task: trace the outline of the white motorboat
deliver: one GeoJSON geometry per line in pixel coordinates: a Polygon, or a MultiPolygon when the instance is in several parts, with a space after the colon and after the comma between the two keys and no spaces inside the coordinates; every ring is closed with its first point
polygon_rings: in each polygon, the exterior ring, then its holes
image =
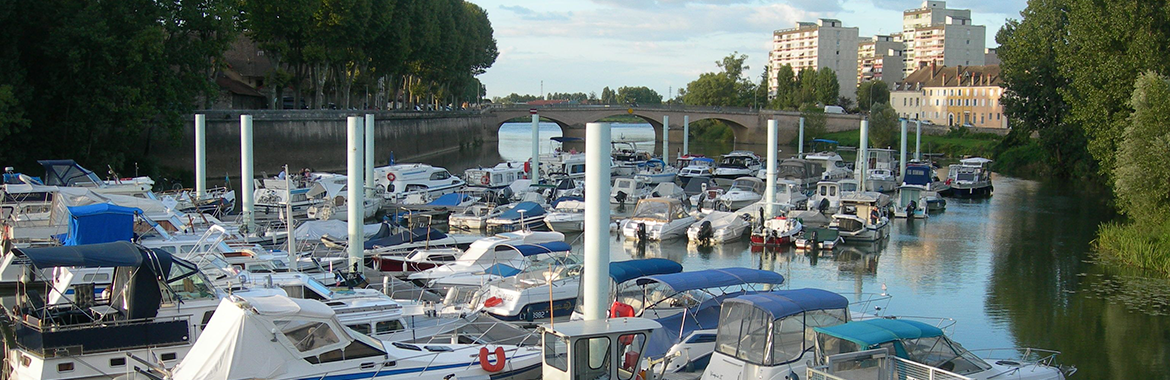
{"type": "Polygon", "coordinates": [[[616,178],[611,189],[610,200],[610,204],[626,204],[635,203],[642,199],[649,197],[651,190],[644,181],[640,181],[634,178],[616,178]]]}
{"type": "Polygon", "coordinates": [[[502,232],[515,231],[544,228],[544,217],[546,213],[545,208],[536,202],[527,201],[516,204],[496,217],[491,218],[486,221],[487,229],[502,232]]]}
{"type": "Polygon", "coordinates": [[[794,245],[799,249],[809,250],[816,249],[828,250],[830,251],[835,249],[837,245],[844,242],[840,234],[837,230],[828,228],[805,228],[794,240],[794,245]]]}
{"type": "Polygon", "coordinates": [[[804,158],[809,161],[814,163],[820,171],[820,180],[825,181],[837,181],[843,179],[852,178],[853,172],[842,158],[835,152],[817,152],[806,154],[804,158]]]}
{"type": "Polygon", "coordinates": [[[907,165],[895,204],[894,216],[904,218],[910,216],[916,218],[926,218],[929,211],[940,211],[945,207],[946,201],[938,194],[937,190],[944,185],[935,181],[934,171],[932,166],[928,163],[920,162],[912,162],[907,165]]]}
{"type": "MultiPolygon", "coordinates": [[[[802,191],[814,186],[821,178],[820,165],[823,163],[797,158],[782,159],[777,166],[777,179],[786,181],[796,184],[798,188],[802,191]]],[[[762,168],[756,173],[756,177],[762,179],[766,179],[767,172],[766,168],[762,168]]]]}
{"type": "Polygon", "coordinates": [[[584,219],[585,203],[583,198],[577,197],[562,197],[554,201],[552,210],[544,216],[544,221],[550,230],[560,232],[580,232],[584,230],[584,219]]]}
{"type": "MultiPolygon", "coordinates": [[[[513,277],[491,282],[474,296],[469,307],[473,309],[479,309],[501,321],[531,321],[549,318],[550,304],[553,318],[569,316],[575,308],[580,296],[580,276],[583,264],[576,262],[566,265],[539,266],[535,265],[524,272],[513,277]]],[[[610,262],[609,267],[611,289],[629,280],[643,276],[682,272],[682,266],[674,261],[657,258],[610,262]]]]}
{"type": "Polygon", "coordinates": [[[762,199],[765,188],[765,183],[758,178],[749,176],[735,179],[728,190],[717,198],[718,203],[724,207],[724,211],[734,211],[760,201],[762,199]]]}
{"type": "Polygon", "coordinates": [[[577,259],[570,256],[570,246],[563,241],[531,244],[514,244],[497,247],[497,256],[501,256],[499,249],[510,250],[514,253],[505,260],[497,262],[481,270],[459,272],[445,277],[434,279],[426,283],[426,287],[441,293],[448,293],[449,290],[457,288],[464,289],[478,289],[495,280],[514,276],[534,267],[553,265],[565,265],[577,263],[577,259]]]}
{"type": "Polygon", "coordinates": [[[742,150],[737,150],[724,155],[719,162],[718,166],[713,170],[713,177],[725,180],[733,180],[747,176],[754,176],[761,167],[761,158],[753,152],[742,150]]]}
{"type": "Polygon", "coordinates": [[[523,162],[506,161],[489,168],[473,168],[464,170],[464,179],[469,188],[475,188],[498,189],[506,187],[510,185],[518,179],[526,179],[527,175],[524,168],[525,166],[523,162]]]}
{"type": "Polygon", "coordinates": [[[677,176],[680,183],[683,187],[687,186],[691,179],[696,178],[712,178],[715,164],[713,159],[705,157],[687,156],[683,156],[678,159],[682,166],[677,176]]]}
{"type": "Polygon", "coordinates": [[[112,194],[138,196],[144,197],[151,192],[155,183],[150,177],[141,176],[129,178],[120,178],[111,168],[108,173],[111,179],[102,180],[93,172],[82,167],[73,160],[37,160],[46,170],[43,184],[49,186],[74,187],[83,187],[100,194],[112,194]]]}
{"type": "Polygon", "coordinates": [[[459,273],[471,273],[485,270],[492,265],[498,263],[508,263],[522,260],[515,249],[507,246],[521,244],[534,244],[564,241],[564,234],[557,232],[517,231],[515,232],[502,233],[476,240],[452,263],[421,271],[412,274],[407,277],[417,284],[424,285],[432,280],[449,276],[459,273]]]}
{"type": "Polygon", "coordinates": [[[779,208],[781,212],[786,212],[790,210],[798,210],[807,208],[808,200],[808,196],[802,191],[803,187],[797,182],[791,181],[784,179],[778,179],[775,184],[776,188],[775,193],[775,205],[779,208]]]}
{"type": "Polygon", "coordinates": [[[991,195],[994,190],[990,175],[990,166],[991,160],[979,157],[974,157],[961,160],[959,164],[953,164],[948,167],[948,175],[945,183],[949,188],[939,192],[944,196],[967,198],[986,197],[991,195]]]}
{"type": "Polygon", "coordinates": [[[499,205],[491,203],[482,202],[478,202],[464,208],[462,211],[451,213],[448,218],[448,225],[450,229],[477,230],[485,228],[487,220],[498,216],[512,207],[514,204],[499,205]]]}
{"type": "Polygon", "coordinates": [[[326,197],[309,198],[310,191],[317,189],[317,194],[324,194],[324,184],[317,183],[321,179],[331,187],[337,175],[328,173],[315,173],[305,172],[298,174],[289,174],[285,173],[283,178],[279,176],[270,178],[254,179],[254,208],[255,216],[270,218],[282,216],[290,206],[294,217],[305,217],[310,207],[322,204],[326,201],[326,197]]]}
{"type": "MultiPolygon", "coordinates": [[[[348,197],[344,195],[345,188],[342,188],[340,193],[321,203],[308,208],[306,214],[308,218],[323,220],[330,220],[332,219],[344,221],[348,221],[348,197]]],[[[363,197],[363,205],[362,209],[363,220],[367,220],[373,218],[382,205],[382,200],[377,198],[371,198],[363,197]]],[[[310,197],[312,197],[312,191],[310,191],[310,197]]]]}
{"type": "Polygon", "coordinates": [[[404,254],[380,254],[373,257],[371,263],[374,269],[385,275],[400,277],[404,277],[414,273],[449,264],[455,262],[456,258],[464,252],[460,249],[452,247],[436,247],[434,248],[419,248],[404,254]]]}
{"type": "Polygon", "coordinates": [[[375,187],[379,193],[383,194],[385,200],[392,203],[402,204],[410,194],[418,196],[425,202],[442,195],[458,191],[467,184],[464,180],[456,176],[451,175],[446,169],[423,164],[396,164],[388,166],[375,168],[375,187]]]}
{"type": "Polygon", "coordinates": [[[640,165],[635,173],[635,178],[640,180],[649,184],[672,183],[679,172],[678,168],[668,165],[663,161],[659,159],[651,159],[640,165]]]}
{"type": "Polygon", "coordinates": [[[643,241],[650,240],[665,240],[685,236],[688,227],[696,221],[696,217],[690,214],[683,206],[680,200],[673,198],[656,197],[640,200],[630,218],[622,221],[621,228],[623,235],[628,239],[635,239],[643,241]]]}
{"type": "Polygon", "coordinates": [[[833,215],[828,228],[837,230],[847,243],[857,242],[877,241],[889,237],[889,218],[886,214],[886,206],[889,202],[888,196],[879,193],[869,192],[858,192],[844,195],[841,199],[842,204],[841,211],[833,215]]]}
{"type": "Polygon", "coordinates": [[[369,378],[382,374],[419,379],[486,378],[529,379],[538,376],[541,360],[538,349],[499,345],[492,352],[486,345],[444,344],[430,344],[421,347],[413,344],[377,340],[342,326],[331,308],[317,301],[296,299],[280,296],[258,297],[232,296],[223,300],[210,319],[203,337],[195,343],[187,357],[171,370],[154,368],[175,380],[196,379],[236,379],[369,378]]]}
{"type": "MultiPolygon", "coordinates": [[[[813,343],[812,362],[816,369],[831,375],[851,379],[876,377],[880,368],[888,368],[884,374],[893,378],[917,378],[983,380],[1008,378],[1027,380],[1061,380],[1075,372],[1075,368],[1066,368],[1055,364],[1056,351],[1028,348],[986,351],[994,355],[995,351],[1010,354],[1006,357],[982,358],[953,341],[937,326],[913,320],[876,318],[855,321],[833,326],[811,326],[813,339],[805,344],[804,349],[809,349],[808,343],[813,343]],[[879,365],[878,360],[888,361],[879,365]],[[821,367],[833,362],[833,366],[821,367]]],[[[787,373],[788,368],[776,368],[780,373],[787,373]]]]}
{"type": "Polygon", "coordinates": [[[642,150],[639,150],[634,142],[622,141],[615,141],[611,143],[611,154],[614,164],[614,174],[621,176],[627,176],[635,174],[639,166],[647,162],[652,158],[650,153],[642,150]]]}
{"type": "Polygon", "coordinates": [[[871,148],[867,150],[867,157],[863,158],[859,156],[854,168],[854,178],[860,178],[861,170],[865,170],[867,175],[866,183],[862,185],[862,190],[884,192],[893,191],[897,186],[896,178],[900,175],[899,171],[899,165],[896,155],[896,151],[888,149],[871,148]]]}
{"type": "Polygon", "coordinates": [[[891,192],[897,189],[897,179],[893,172],[887,169],[869,169],[867,176],[867,184],[866,188],[870,191],[883,192],[891,192]]]}
{"type": "Polygon", "coordinates": [[[751,223],[739,213],[719,211],[712,211],[687,229],[687,236],[690,241],[699,244],[721,244],[726,242],[738,240],[744,236],[751,227],[751,223]]]}
{"type": "Polygon", "coordinates": [[[751,244],[755,246],[760,246],[777,247],[794,243],[797,235],[803,230],[803,225],[799,220],[782,216],[778,216],[770,219],[764,220],[760,226],[752,231],[751,238],[751,244]]]}
{"type": "Polygon", "coordinates": [[[837,293],[824,290],[806,288],[802,289],[764,292],[736,297],[724,301],[709,363],[703,372],[701,379],[743,379],[748,378],[771,379],[804,379],[805,368],[813,355],[809,348],[815,344],[812,335],[805,332],[817,327],[840,325],[850,321],[849,301],[837,293]]]}

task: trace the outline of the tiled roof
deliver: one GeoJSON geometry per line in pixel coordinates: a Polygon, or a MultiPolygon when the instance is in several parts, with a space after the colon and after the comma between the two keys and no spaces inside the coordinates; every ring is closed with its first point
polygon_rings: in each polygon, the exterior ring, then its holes
{"type": "Polygon", "coordinates": [[[952,67],[928,65],[916,70],[902,81],[897,83],[896,90],[914,90],[924,87],[949,87],[972,86],[998,86],[1002,84],[999,65],[969,66],[956,66],[952,67]]]}

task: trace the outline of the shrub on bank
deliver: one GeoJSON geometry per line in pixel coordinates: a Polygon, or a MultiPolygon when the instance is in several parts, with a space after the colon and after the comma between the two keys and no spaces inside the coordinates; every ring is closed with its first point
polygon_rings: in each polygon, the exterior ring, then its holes
{"type": "Polygon", "coordinates": [[[1095,249],[1101,254],[1121,262],[1127,265],[1157,272],[1163,275],[1170,275],[1170,242],[1170,223],[1164,222],[1157,225],[1151,225],[1134,222],[1110,222],[1102,225],[1099,230],[1097,238],[1094,242],[1095,249]]]}

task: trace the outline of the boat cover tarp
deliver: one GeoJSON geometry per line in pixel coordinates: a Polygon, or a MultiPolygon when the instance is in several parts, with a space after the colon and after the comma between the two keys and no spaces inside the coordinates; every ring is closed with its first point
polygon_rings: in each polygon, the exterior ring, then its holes
{"type": "Polygon", "coordinates": [[[44,168],[46,172],[44,184],[52,186],[74,186],[78,184],[89,184],[98,182],[99,179],[93,172],[83,168],[73,160],[68,159],[66,160],[40,160],[38,161],[44,168]]]}
{"type": "Polygon", "coordinates": [[[707,329],[715,329],[718,325],[721,300],[717,299],[709,299],[690,309],[685,312],[677,313],[667,317],[656,319],[663,327],[652,331],[650,341],[645,351],[646,357],[657,358],[666,354],[672,346],[678,343],[680,337],[686,337],[696,330],[707,329]]]}
{"type": "Polygon", "coordinates": [[[539,204],[529,201],[521,202],[517,204],[512,208],[504,212],[496,218],[507,220],[520,220],[520,211],[524,211],[524,217],[529,218],[537,216],[544,215],[545,211],[539,204]]]}
{"type": "MultiPolygon", "coordinates": [[[[61,246],[30,248],[15,248],[14,251],[30,259],[33,265],[38,268],[67,267],[85,267],[89,268],[100,267],[138,267],[143,262],[143,255],[135,245],[127,241],[118,241],[113,242],[75,246],[61,246]]],[[[164,255],[165,251],[157,254],[164,255]]]]}
{"type": "Polygon", "coordinates": [[[817,332],[853,342],[866,349],[883,343],[905,339],[916,339],[924,337],[936,337],[943,334],[942,330],[937,327],[916,321],[897,319],[867,319],[830,327],[818,327],[813,329],[817,332]]]}
{"type": "Polygon", "coordinates": [[[495,275],[503,277],[510,277],[515,275],[521,272],[520,270],[505,264],[497,263],[485,269],[484,272],[486,274],[495,275]]]}
{"type": "Polygon", "coordinates": [[[502,247],[509,247],[526,256],[559,252],[567,252],[572,248],[569,244],[562,241],[553,241],[551,242],[532,244],[501,244],[502,247]]]}
{"type": "Polygon", "coordinates": [[[692,159],[692,162],[707,162],[708,164],[712,164],[714,163],[714,159],[705,157],[697,157],[692,159]]]}
{"type": "MultiPolygon", "coordinates": [[[[207,326],[185,357],[173,370],[173,380],[277,378],[286,373],[286,363],[300,359],[290,355],[288,350],[273,349],[270,345],[274,335],[259,319],[250,316],[242,307],[238,306],[229,298],[225,298],[220,303],[207,326]]],[[[265,303],[260,301],[263,308],[265,303]]]]}
{"type": "Polygon", "coordinates": [[[571,201],[584,202],[584,198],[580,197],[572,196],[563,196],[556,199],[551,203],[551,207],[555,208],[562,202],[567,201],[571,201]]]}
{"type": "Polygon", "coordinates": [[[457,193],[451,193],[440,196],[427,204],[431,206],[456,206],[469,200],[473,197],[469,194],[457,193]]]}
{"type": "Polygon", "coordinates": [[[698,289],[716,288],[735,285],[756,283],[777,285],[783,283],[784,277],[777,272],[738,267],[719,269],[711,269],[699,271],[647,276],[636,279],[636,285],[644,285],[655,282],[662,283],[677,292],[698,289]]]}
{"type": "Polygon", "coordinates": [[[928,186],[932,180],[933,169],[929,166],[925,165],[908,165],[903,176],[903,184],[908,185],[928,186]]]}
{"type": "Polygon", "coordinates": [[[848,299],[836,293],[822,289],[804,288],[806,289],[787,290],[756,293],[729,299],[725,302],[743,303],[767,313],[771,316],[771,321],[806,311],[817,310],[844,309],[848,307],[848,299]]]}
{"type": "Polygon", "coordinates": [[[68,234],[63,244],[69,246],[112,242],[117,241],[130,241],[134,234],[133,227],[135,215],[143,213],[141,209],[124,207],[106,203],[82,206],[68,207],[70,217],[68,234]]]}
{"type": "Polygon", "coordinates": [[[406,243],[443,239],[447,237],[446,234],[436,229],[427,227],[418,227],[411,230],[393,234],[380,238],[375,238],[364,241],[364,249],[372,249],[376,247],[390,247],[401,244],[406,243]]]}
{"type": "MultiPolygon", "coordinates": [[[[334,237],[344,237],[348,236],[348,227],[347,222],[338,220],[310,220],[301,223],[294,231],[295,238],[299,240],[319,240],[322,236],[327,235],[334,237]]],[[[377,224],[368,224],[363,226],[363,234],[368,238],[379,238],[391,235],[390,227],[383,223],[377,224]]]]}
{"type": "Polygon", "coordinates": [[[609,266],[609,273],[611,278],[614,282],[619,284],[632,279],[640,277],[658,274],[665,274],[682,272],[683,268],[681,264],[667,259],[659,258],[652,258],[648,259],[639,259],[615,262],[611,262],[609,266]]]}

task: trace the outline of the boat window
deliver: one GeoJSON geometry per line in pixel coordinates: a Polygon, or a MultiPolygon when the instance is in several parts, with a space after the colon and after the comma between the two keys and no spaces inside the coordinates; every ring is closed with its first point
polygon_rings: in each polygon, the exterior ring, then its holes
{"type": "Polygon", "coordinates": [[[172,276],[173,280],[168,283],[170,289],[174,291],[174,295],[181,300],[210,299],[216,297],[215,293],[207,282],[205,277],[198,273],[175,276],[174,268],[181,268],[181,266],[173,265],[172,276]]]}
{"type": "Polygon", "coordinates": [[[736,357],[750,363],[760,364],[764,364],[764,357],[766,353],[766,345],[769,333],[770,315],[761,309],[756,308],[752,308],[747,313],[743,322],[741,329],[736,357]]]}
{"type": "Polygon", "coordinates": [[[305,352],[335,344],[341,341],[331,327],[326,323],[317,321],[295,320],[278,321],[274,321],[274,323],[286,337],[292,342],[294,347],[301,352],[305,352]]]}
{"type": "Polygon", "coordinates": [[[630,380],[638,369],[641,356],[640,350],[644,345],[646,338],[645,334],[639,333],[625,334],[619,337],[620,367],[618,373],[618,380],[630,380]]]}
{"type": "Polygon", "coordinates": [[[359,324],[347,325],[345,326],[357,332],[364,334],[370,334],[371,330],[370,324],[359,324]]]}
{"type": "Polygon", "coordinates": [[[609,365],[611,361],[610,352],[611,343],[609,338],[604,336],[595,337],[577,340],[574,345],[574,354],[572,358],[575,362],[575,380],[594,380],[610,373],[609,365]]]}
{"type": "Polygon", "coordinates": [[[823,364],[829,356],[840,354],[860,351],[859,347],[856,343],[825,334],[817,334],[817,362],[823,364]]]}
{"type": "Polygon", "coordinates": [[[803,313],[783,318],[774,322],[773,329],[773,340],[772,355],[770,361],[772,365],[787,363],[800,358],[803,353],[805,348],[806,328],[803,313]]]}
{"type": "Polygon", "coordinates": [[[749,311],[747,306],[737,304],[725,303],[720,312],[720,323],[717,329],[716,348],[717,352],[736,358],[743,323],[745,315],[749,311]]]}
{"type": "Polygon", "coordinates": [[[385,353],[377,348],[361,341],[353,341],[343,349],[333,350],[314,357],[308,357],[304,359],[311,363],[316,364],[379,356],[383,356],[385,353]]]}
{"type": "Polygon", "coordinates": [[[324,285],[315,279],[307,277],[304,277],[306,290],[312,290],[310,291],[306,291],[305,297],[321,300],[333,298],[333,292],[324,285]],[[311,293],[318,293],[316,294],[309,294],[311,293]]]}
{"type": "Polygon", "coordinates": [[[431,180],[444,180],[450,177],[450,174],[445,171],[439,171],[432,173],[430,177],[431,180]]]}
{"type": "Polygon", "coordinates": [[[564,372],[568,370],[568,341],[564,338],[548,332],[544,333],[544,345],[543,349],[544,355],[544,362],[550,366],[564,372]]]}
{"type": "Polygon", "coordinates": [[[934,367],[964,375],[987,370],[990,366],[952,341],[943,336],[925,337],[912,340],[908,339],[902,341],[908,359],[934,367]]]}
{"type": "Polygon", "coordinates": [[[400,320],[396,320],[382,321],[377,322],[376,325],[375,332],[378,334],[382,334],[405,330],[403,324],[400,320]]]}
{"type": "Polygon", "coordinates": [[[636,218],[661,219],[669,219],[670,204],[661,202],[639,202],[634,213],[633,217],[636,218]]]}
{"type": "Polygon", "coordinates": [[[827,192],[828,186],[820,186],[819,189],[819,195],[822,196],[822,197],[827,195],[827,192]]]}

